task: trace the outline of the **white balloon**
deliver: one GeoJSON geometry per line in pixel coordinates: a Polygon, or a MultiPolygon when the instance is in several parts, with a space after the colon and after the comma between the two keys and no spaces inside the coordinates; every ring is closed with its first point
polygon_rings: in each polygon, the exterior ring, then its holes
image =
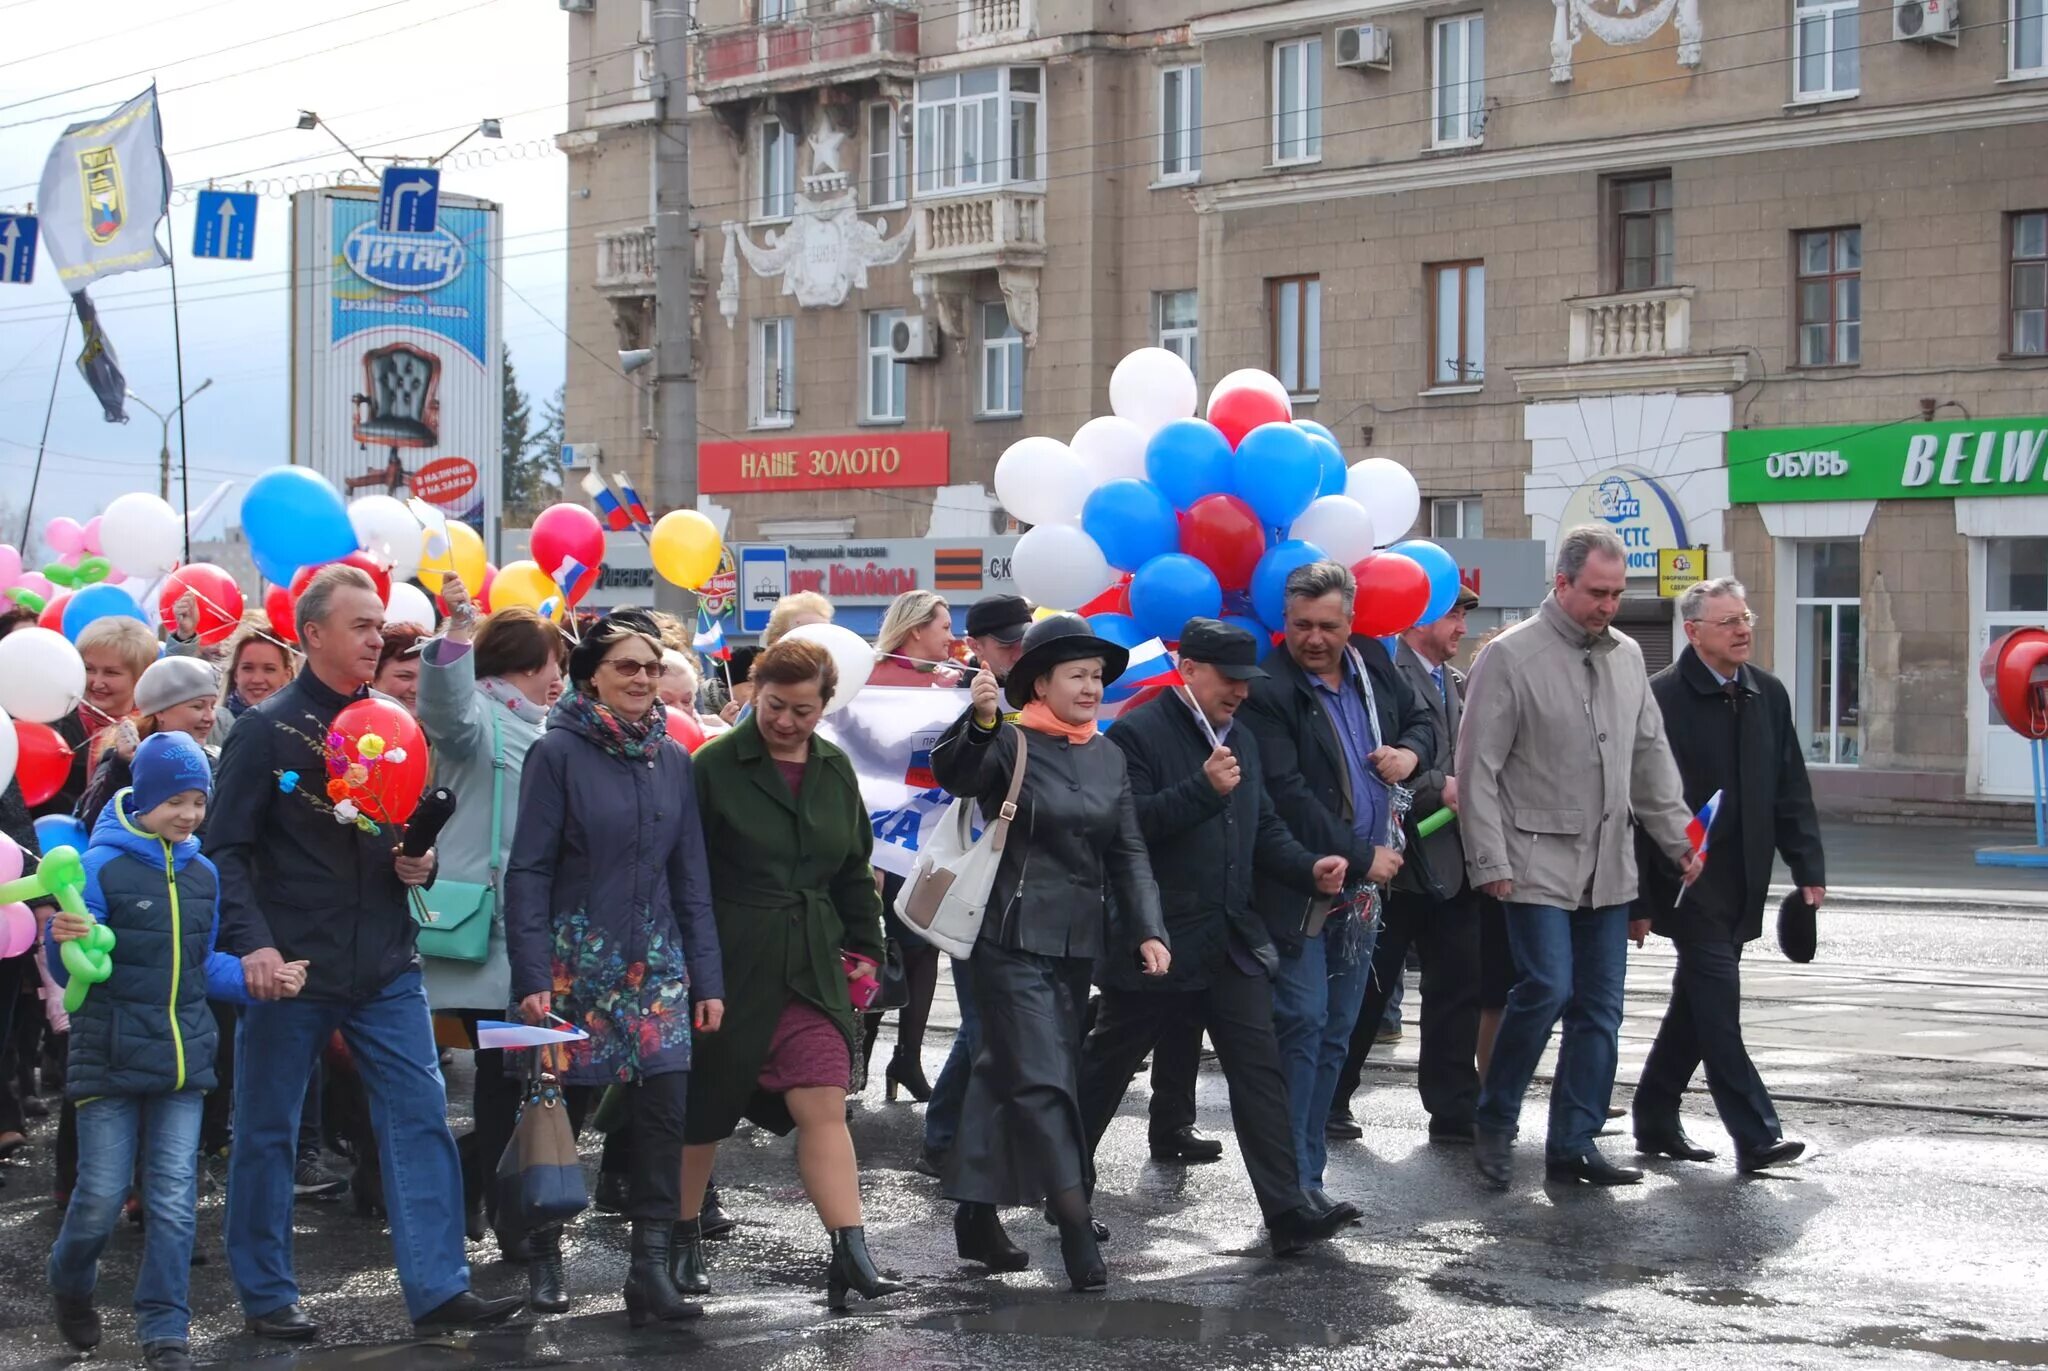
{"type": "Polygon", "coordinates": [[[146,578],[164,575],[178,566],[182,556],[184,531],[181,519],[168,503],[154,494],[135,492],[117,497],[101,515],[101,542],[111,566],[129,576],[146,578]]]}
{"type": "Polygon", "coordinates": [[[18,761],[19,741],[12,721],[5,708],[0,708],[0,789],[4,789],[13,779],[18,761]]]}
{"type": "Polygon", "coordinates": [[[1369,458],[1351,466],[1347,480],[1347,494],[1369,513],[1378,545],[1387,546],[1401,539],[1414,524],[1420,512],[1420,494],[1416,481],[1406,468],[1389,458],[1369,458]]]}
{"type": "Polygon", "coordinates": [[[394,579],[388,604],[385,625],[413,624],[432,630],[438,626],[439,619],[432,599],[416,585],[394,579]]]}
{"type": "Polygon", "coordinates": [[[1075,609],[1108,588],[1117,576],[1097,543],[1078,526],[1070,524],[1046,524],[1035,527],[1021,537],[1012,553],[1012,574],[1020,593],[1037,606],[1064,609],[1075,609]]]}
{"type": "Polygon", "coordinates": [[[1136,423],[1122,417],[1106,416],[1089,420],[1076,432],[1070,448],[1091,471],[1094,484],[1098,486],[1119,479],[1147,480],[1145,457],[1148,433],[1136,423]]]}
{"type": "Polygon", "coordinates": [[[1251,388],[1265,391],[1285,404],[1291,417],[1291,399],[1284,385],[1268,372],[1252,368],[1247,368],[1231,372],[1222,378],[1211,390],[1205,415],[1211,413],[1219,396],[1239,388],[1251,388]]]}
{"type": "Polygon", "coordinates": [[[1113,414],[1134,424],[1145,438],[1176,419],[1194,417],[1198,402],[1198,383],[1185,361],[1177,354],[1159,347],[1144,347],[1127,354],[1114,369],[1108,387],[1113,414]]]}
{"type": "Polygon", "coordinates": [[[824,709],[827,716],[844,709],[866,685],[873,669],[875,657],[873,646],[847,627],[830,623],[806,624],[790,632],[785,639],[799,639],[817,643],[829,652],[837,668],[838,679],[832,698],[824,709]]]}
{"type": "Polygon", "coordinates": [[[1347,495],[1331,495],[1316,499],[1288,530],[1288,538],[1309,543],[1325,551],[1330,558],[1351,567],[1372,553],[1375,547],[1373,519],[1365,508],[1347,495]]]}
{"type": "Polygon", "coordinates": [[[51,725],[77,709],[85,693],[85,666],[75,646],[59,633],[39,627],[25,627],[0,640],[0,705],[11,717],[51,725]]]}
{"type": "Polygon", "coordinates": [[[419,572],[425,530],[403,502],[389,495],[377,494],[359,498],[348,506],[349,517],[363,550],[388,567],[394,581],[410,580],[419,572]]]}
{"type": "Polygon", "coordinates": [[[1034,525],[1078,522],[1083,505],[1096,484],[1088,465],[1065,444],[1049,437],[1033,436],[1012,444],[998,461],[994,475],[995,492],[1005,509],[1018,521],[1034,525]]]}

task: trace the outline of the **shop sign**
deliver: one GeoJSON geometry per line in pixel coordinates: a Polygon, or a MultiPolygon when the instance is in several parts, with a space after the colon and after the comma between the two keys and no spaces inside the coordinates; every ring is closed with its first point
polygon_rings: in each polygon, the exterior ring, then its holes
{"type": "Polygon", "coordinates": [[[1571,494],[1558,523],[1561,531],[1588,524],[1607,526],[1619,536],[1626,550],[1628,573],[1632,578],[1650,578],[1659,575],[1658,550],[1688,545],[1683,518],[1675,501],[1655,478],[1637,468],[1617,467],[1597,474],[1571,494]]]}
{"type": "Polygon", "coordinates": [[[1009,568],[1015,537],[993,537],[984,539],[958,538],[896,539],[877,542],[804,541],[787,544],[787,592],[814,591],[841,605],[884,605],[907,590],[932,589],[957,604],[967,604],[992,595],[1016,593],[1009,568]]]}
{"type": "Polygon", "coordinates": [[[1706,578],[1706,550],[1702,548],[1663,548],[1658,550],[1658,593],[1661,598],[1676,598],[1695,583],[1706,578]]]}
{"type": "Polygon", "coordinates": [[[944,431],[904,433],[886,432],[839,436],[779,435],[765,438],[704,443],[699,446],[699,489],[707,493],[724,494],[841,489],[938,486],[948,484],[950,435],[944,431]]]}
{"type": "Polygon", "coordinates": [[[1995,420],[1739,430],[1727,434],[1726,449],[1730,499],[1735,503],[1855,500],[2048,494],[2048,417],[1995,420]]]}

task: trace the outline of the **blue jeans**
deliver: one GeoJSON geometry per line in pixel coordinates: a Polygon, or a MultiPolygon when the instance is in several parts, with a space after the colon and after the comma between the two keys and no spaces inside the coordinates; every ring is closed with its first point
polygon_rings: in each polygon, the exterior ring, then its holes
{"type": "Polygon", "coordinates": [[[97,1283],[99,1257],[119,1222],[140,1159],[142,1164],[143,1248],[134,1295],[138,1343],[188,1342],[190,1318],[188,1288],[196,1224],[197,1164],[204,1094],[190,1090],[156,1095],[98,1097],[76,1106],[79,1170],[63,1224],[48,1261],[47,1279],[54,1294],[89,1300],[97,1283]]]}
{"type": "Polygon", "coordinates": [[[464,1191],[457,1149],[446,1123],[446,1093],[420,972],[416,967],[398,976],[368,1000],[354,1003],[290,1000],[250,1005],[242,1014],[237,1045],[237,1092],[228,1191],[226,1245],[231,1272],[247,1315],[262,1316],[299,1301],[291,1254],[295,1166],[300,1115],[308,1074],[331,1034],[340,1030],[366,1085],[381,1161],[395,1260],[409,1315],[416,1320],[471,1287],[465,1254],[464,1191]]]}
{"type": "Polygon", "coordinates": [[[1302,1188],[1315,1192],[1323,1189],[1326,1158],[1325,1129],[1350,1040],[1369,982],[1373,945],[1379,929],[1375,922],[1354,962],[1342,964],[1334,950],[1342,929],[1331,925],[1322,937],[1306,940],[1298,957],[1282,956],[1273,988],[1276,1032],[1287,1086],[1293,1136],[1302,1188]]]}
{"type": "Polygon", "coordinates": [[[952,975],[960,1016],[960,1023],[948,1056],[935,1082],[926,1109],[923,1145],[928,1152],[941,1155],[950,1151],[959,1126],[971,1075],[972,1060],[979,1041],[979,1017],[966,960],[953,960],[952,975]]]}
{"type": "Polygon", "coordinates": [[[1562,1017],[1563,1029],[1550,1103],[1547,1155],[1554,1158],[1580,1155],[1592,1149],[1605,1120],[1617,1064],[1618,1030],[1622,1019],[1628,906],[1569,909],[1509,902],[1505,904],[1507,936],[1519,974],[1505,1007],[1474,1121],[1490,1133],[1514,1133],[1521,1106],[1553,1028],[1562,1017]]]}

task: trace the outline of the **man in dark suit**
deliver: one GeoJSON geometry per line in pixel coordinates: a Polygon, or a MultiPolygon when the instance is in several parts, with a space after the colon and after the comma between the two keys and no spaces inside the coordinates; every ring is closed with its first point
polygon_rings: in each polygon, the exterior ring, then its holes
{"type": "Polygon", "coordinates": [[[1443,744],[1434,762],[1409,779],[1416,797],[1407,822],[1406,862],[1393,883],[1367,989],[1326,1129],[1332,1139],[1362,1136],[1350,1113],[1350,1101],[1411,947],[1422,959],[1421,1042],[1418,1083],[1433,1142],[1469,1143],[1479,1086],[1476,1064],[1479,1002],[1480,960],[1477,904],[1466,878],[1463,848],[1454,821],[1424,839],[1416,837],[1415,824],[1440,809],[1457,806],[1455,742],[1462,715],[1463,675],[1448,665],[1465,635],[1467,611],[1478,604],[1478,595],[1462,585],[1452,608],[1436,620],[1403,633],[1395,654],[1395,670],[1429,711],[1443,744]]]}
{"type": "Polygon", "coordinates": [[[1284,652],[1272,652],[1239,717],[1257,738],[1267,789],[1287,828],[1311,851],[1346,855],[1350,867],[1346,895],[1333,911],[1327,899],[1306,898],[1292,886],[1257,873],[1255,901],[1281,959],[1274,986],[1276,1028],[1288,1077],[1290,1110],[1303,1185],[1314,1199],[1321,1194],[1326,1156],[1325,1128],[1370,971],[1374,928],[1361,914],[1373,902],[1366,885],[1384,888],[1403,866],[1392,840],[1390,785],[1404,783],[1435,759],[1439,742],[1427,707],[1399,676],[1384,648],[1374,639],[1351,640],[1356,581],[1350,570],[1333,561],[1301,566],[1286,580],[1284,652]]]}
{"type": "Polygon", "coordinates": [[[1774,851],[1781,852],[1808,902],[1818,907],[1826,895],[1819,825],[1787,692],[1777,678],[1749,664],[1755,620],[1740,582],[1725,578],[1694,584],[1679,600],[1689,645],[1675,662],[1651,679],[1684,784],[1685,801],[1696,813],[1717,790],[1723,797],[1708,838],[1706,869],[1684,894],[1669,860],[1638,838],[1643,887],[1630,923],[1638,944],[1649,930],[1674,941],[1678,957],[1670,1004],[1634,1096],[1634,1128],[1638,1152],[1700,1162],[1714,1157],[1685,1136],[1680,1123],[1680,1100],[1695,1070],[1704,1064],[1709,1089],[1745,1174],[1794,1160],[1804,1144],[1784,1138],[1772,1101],[1746,1050],[1741,1031],[1739,969],[1743,945],[1759,937],[1774,851]]]}

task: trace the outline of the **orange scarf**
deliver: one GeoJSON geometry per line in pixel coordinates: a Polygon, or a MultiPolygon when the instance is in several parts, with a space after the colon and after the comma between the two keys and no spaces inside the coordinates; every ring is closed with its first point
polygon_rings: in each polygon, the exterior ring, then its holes
{"type": "Polygon", "coordinates": [[[1081,725],[1070,724],[1060,719],[1043,700],[1032,700],[1018,713],[1017,722],[1023,727],[1049,735],[1063,737],[1075,745],[1085,744],[1099,735],[1098,723],[1092,719],[1081,725]]]}

